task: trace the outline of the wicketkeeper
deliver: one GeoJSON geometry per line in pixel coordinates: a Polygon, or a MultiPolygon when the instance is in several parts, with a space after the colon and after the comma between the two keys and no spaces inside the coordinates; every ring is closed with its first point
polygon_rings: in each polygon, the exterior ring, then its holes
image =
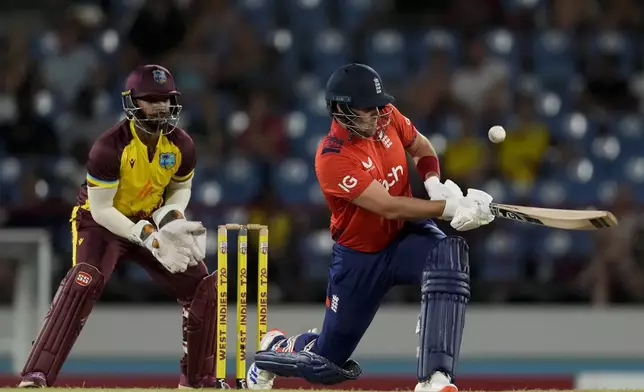
{"type": "Polygon", "coordinates": [[[126,118],[104,133],[92,146],[87,164],[87,177],[79,192],[78,201],[72,212],[71,227],[73,246],[72,267],[62,281],[24,367],[20,387],[45,387],[54,385],[62,367],[103,289],[119,261],[124,260],[135,262],[145,269],[154,280],[172,292],[183,309],[183,339],[184,355],[180,363],[181,374],[178,387],[191,388],[215,386],[215,335],[216,276],[209,275],[204,263],[206,230],[200,222],[186,221],[184,212],[190,200],[192,179],[195,166],[195,146],[189,134],[176,126],[182,107],[178,102],[179,93],[170,72],[160,65],[147,65],[135,69],[128,77],[122,101],[126,118]]]}

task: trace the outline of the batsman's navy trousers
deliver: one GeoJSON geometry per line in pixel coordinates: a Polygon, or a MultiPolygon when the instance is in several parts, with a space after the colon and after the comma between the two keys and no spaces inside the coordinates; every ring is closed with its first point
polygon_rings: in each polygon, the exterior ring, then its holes
{"type": "MultiPolygon", "coordinates": [[[[391,287],[398,285],[420,285],[425,262],[430,251],[435,243],[446,237],[431,219],[419,222],[407,223],[397,238],[382,251],[375,253],[362,253],[335,243],[333,250],[333,262],[329,269],[329,280],[327,291],[326,311],[322,328],[311,350],[341,366],[350,358],[373,319],[383,299],[391,287]]],[[[399,331],[391,331],[393,336],[399,331]]]]}

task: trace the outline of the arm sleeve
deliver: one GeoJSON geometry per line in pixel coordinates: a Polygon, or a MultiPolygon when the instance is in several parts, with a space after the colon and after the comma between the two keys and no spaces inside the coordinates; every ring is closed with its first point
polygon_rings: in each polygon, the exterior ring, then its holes
{"type": "Polygon", "coordinates": [[[165,205],[176,205],[180,207],[182,212],[184,212],[188,205],[191,197],[191,190],[192,180],[191,178],[185,181],[179,182],[171,181],[166,190],[166,196],[165,205]]]}
{"type": "Polygon", "coordinates": [[[132,230],[135,224],[126,217],[113,206],[113,200],[117,192],[117,188],[93,187],[88,187],[88,198],[90,205],[90,209],[92,217],[96,222],[117,236],[130,239],[132,236],[132,230]]]}
{"type": "Polygon", "coordinates": [[[410,120],[410,119],[405,116],[396,108],[392,106],[393,110],[392,114],[392,121],[394,124],[401,141],[405,149],[409,148],[413,144],[417,137],[418,133],[416,128],[410,120]]]}
{"type": "Polygon", "coordinates": [[[177,143],[181,153],[181,165],[173,177],[172,180],[176,182],[182,182],[192,178],[196,164],[196,154],[194,142],[190,136],[184,132],[178,143],[177,143]]]}
{"type": "Polygon", "coordinates": [[[323,193],[330,195],[349,201],[351,201],[358,197],[374,180],[368,172],[362,168],[361,164],[355,162],[349,157],[334,153],[324,153],[316,158],[316,175],[323,193]]]}
{"type": "Polygon", "coordinates": [[[89,187],[115,188],[119,185],[120,169],[120,153],[115,149],[103,143],[99,142],[94,144],[90,151],[87,166],[87,175],[86,177],[89,187]]]}

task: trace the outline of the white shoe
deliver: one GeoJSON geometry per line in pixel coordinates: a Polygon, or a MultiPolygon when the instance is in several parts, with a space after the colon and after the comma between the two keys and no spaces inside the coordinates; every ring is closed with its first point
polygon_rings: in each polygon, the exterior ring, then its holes
{"type": "Polygon", "coordinates": [[[414,390],[416,392],[458,392],[458,388],[453,384],[448,376],[441,372],[435,372],[429,380],[430,381],[422,382],[417,384],[414,390]]]}
{"type": "MultiPolygon", "coordinates": [[[[255,390],[268,390],[272,389],[276,375],[269,371],[259,369],[253,361],[248,371],[246,379],[248,389],[255,390]]],[[[260,342],[260,350],[268,350],[270,343],[274,341],[274,339],[280,336],[286,337],[285,332],[277,329],[270,329],[260,342]]],[[[315,327],[307,332],[317,334],[317,329],[315,327]]]]}
{"type": "MultiPolygon", "coordinates": [[[[268,390],[272,389],[275,377],[276,377],[274,373],[264,370],[259,369],[254,361],[249,368],[246,379],[248,389],[257,390],[268,390]]],[[[286,336],[283,331],[276,329],[270,329],[262,339],[260,343],[260,350],[268,350],[271,342],[276,338],[280,336],[286,336]]]]}

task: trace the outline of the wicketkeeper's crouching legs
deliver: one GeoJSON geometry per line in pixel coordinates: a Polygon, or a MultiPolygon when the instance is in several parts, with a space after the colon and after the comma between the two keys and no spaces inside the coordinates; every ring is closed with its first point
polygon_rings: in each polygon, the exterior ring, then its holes
{"type": "Polygon", "coordinates": [[[96,267],[83,263],[78,263],[70,270],[62,281],[51,304],[43,325],[33,345],[27,361],[21,373],[23,380],[18,387],[44,387],[53,386],[64,363],[80,333],[96,301],[104,288],[104,276],[96,267]]]}
{"type": "Polygon", "coordinates": [[[189,305],[183,307],[183,338],[184,356],[181,362],[181,375],[179,387],[184,388],[216,387],[223,389],[226,385],[217,385],[215,374],[217,355],[217,325],[216,321],[217,287],[217,275],[213,274],[204,277],[198,285],[193,298],[189,305]]]}
{"type": "Polygon", "coordinates": [[[165,287],[175,296],[182,307],[183,356],[180,362],[181,373],[179,383],[179,388],[190,388],[219,387],[215,378],[217,339],[216,317],[217,299],[217,273],[209,274],[205,264],[200,262],[181,273],[170,273],[148,253],[140,249],[136,259],[141,267],[145,269],[153,281],[165,287]]]}

